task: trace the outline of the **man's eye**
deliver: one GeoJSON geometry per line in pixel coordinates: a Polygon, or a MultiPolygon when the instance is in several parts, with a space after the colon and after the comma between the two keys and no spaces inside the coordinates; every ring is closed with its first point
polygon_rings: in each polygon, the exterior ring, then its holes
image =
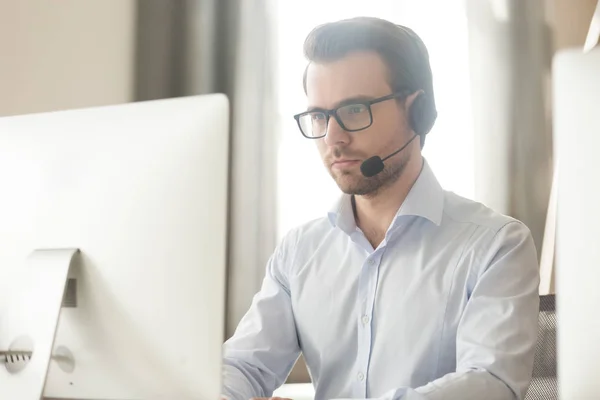
{"type": "Polygon", "coordinates": [[[312,119],[315,120],[321,120],[325,119],[325,115],[322,113],[315,113],[317,114],[312,114],[312,119]]]}

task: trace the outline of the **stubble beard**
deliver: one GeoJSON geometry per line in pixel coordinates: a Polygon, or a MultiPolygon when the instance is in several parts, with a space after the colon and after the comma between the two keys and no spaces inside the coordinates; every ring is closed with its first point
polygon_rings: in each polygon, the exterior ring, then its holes
{"type": "Polygon", "coordinates": [[[342,192],[351,195],[370,197],[374,197],[384,189],[390,186],[398,180],[402,175],[410,159],[410,152],[401,152],[401,154],[396,155],[386,161],[384,169],[379,173],[372,177],[366,177],[358,170],[354,169],[350,171],[333,171],[329,166],[329,172],[342,192]]]}

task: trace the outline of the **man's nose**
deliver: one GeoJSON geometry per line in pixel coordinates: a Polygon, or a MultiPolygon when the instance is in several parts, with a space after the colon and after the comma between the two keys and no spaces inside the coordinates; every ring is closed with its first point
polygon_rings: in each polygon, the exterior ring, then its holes
{"type": "Polygon", "coordinates": [[[347,144],[350,138],[349,134],[350,133],[343,129],[335,118],[331,117],[328,122],[325,139],[325,143],[329,146],[335,146],[341,144],[347,144]]]}

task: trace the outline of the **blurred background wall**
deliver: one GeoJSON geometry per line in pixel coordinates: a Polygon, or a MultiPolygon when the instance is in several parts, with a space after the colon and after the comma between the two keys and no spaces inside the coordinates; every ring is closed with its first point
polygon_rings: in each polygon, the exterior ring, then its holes
{"type": "Polygon", "coordinates": [[[128,102],[133,99],[134,29],[136,18],[135,2],[130,0],[72,1],[0,0],[0,116],[128,102]]]}
{"type": "MultiPolygon", "coordinates": [[[[541,251],[553,168],[550,88],[552,55],[558,50],[583,44],[597,0],[377,0],[369,1],[309,0],[299,1],[257,0],[64,0],[58,1],[0,0],[0,116],[112,104],[214,92],[226,93],[232,102],[231,186],[227,332],[230,336],[260,285],[266,261],[278,240],[289,228],[308,219],[321,216],[338,193],[322,169],[313,146],[298,134],[290,116],[305,107],[301,84],[303,38],[316,24],[357,15],[380,16],[415,28],[430,49],[440,117],[424,151],[445,188],[484,203],[527,223],[541,251]]],[[[289,380],[306,381],[307,375],[300,362],[289,380]]]]}

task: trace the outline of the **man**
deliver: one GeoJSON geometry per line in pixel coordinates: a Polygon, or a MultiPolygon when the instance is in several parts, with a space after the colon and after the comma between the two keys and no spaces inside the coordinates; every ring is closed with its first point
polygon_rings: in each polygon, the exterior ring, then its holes
{"type": "Polygon", "coordinates": [[[538,296],[538,271],[535,246],[524,224],[442,189],[420,151],[436,117],[431,71],[425,46],[413,31],[377,18],[357,18],[319,26],[307,38],[304,51],[309,61],[304,80],[309,109],[296,116],[302,135],[315,141],[325,166],[344,194],[327,216],[308,223],[288,233],[269,260],[263,285],[233,337],[224,346],[224,396],[233,400],[270,396],[284,381],[302,351],[316,389],[316,399],[346,398],[500,400],[523,399],[530,381],[537,330],[538,296]],[[388,155],[399,149],[403,150],[383,162],[368,158],[388,155]]]}

